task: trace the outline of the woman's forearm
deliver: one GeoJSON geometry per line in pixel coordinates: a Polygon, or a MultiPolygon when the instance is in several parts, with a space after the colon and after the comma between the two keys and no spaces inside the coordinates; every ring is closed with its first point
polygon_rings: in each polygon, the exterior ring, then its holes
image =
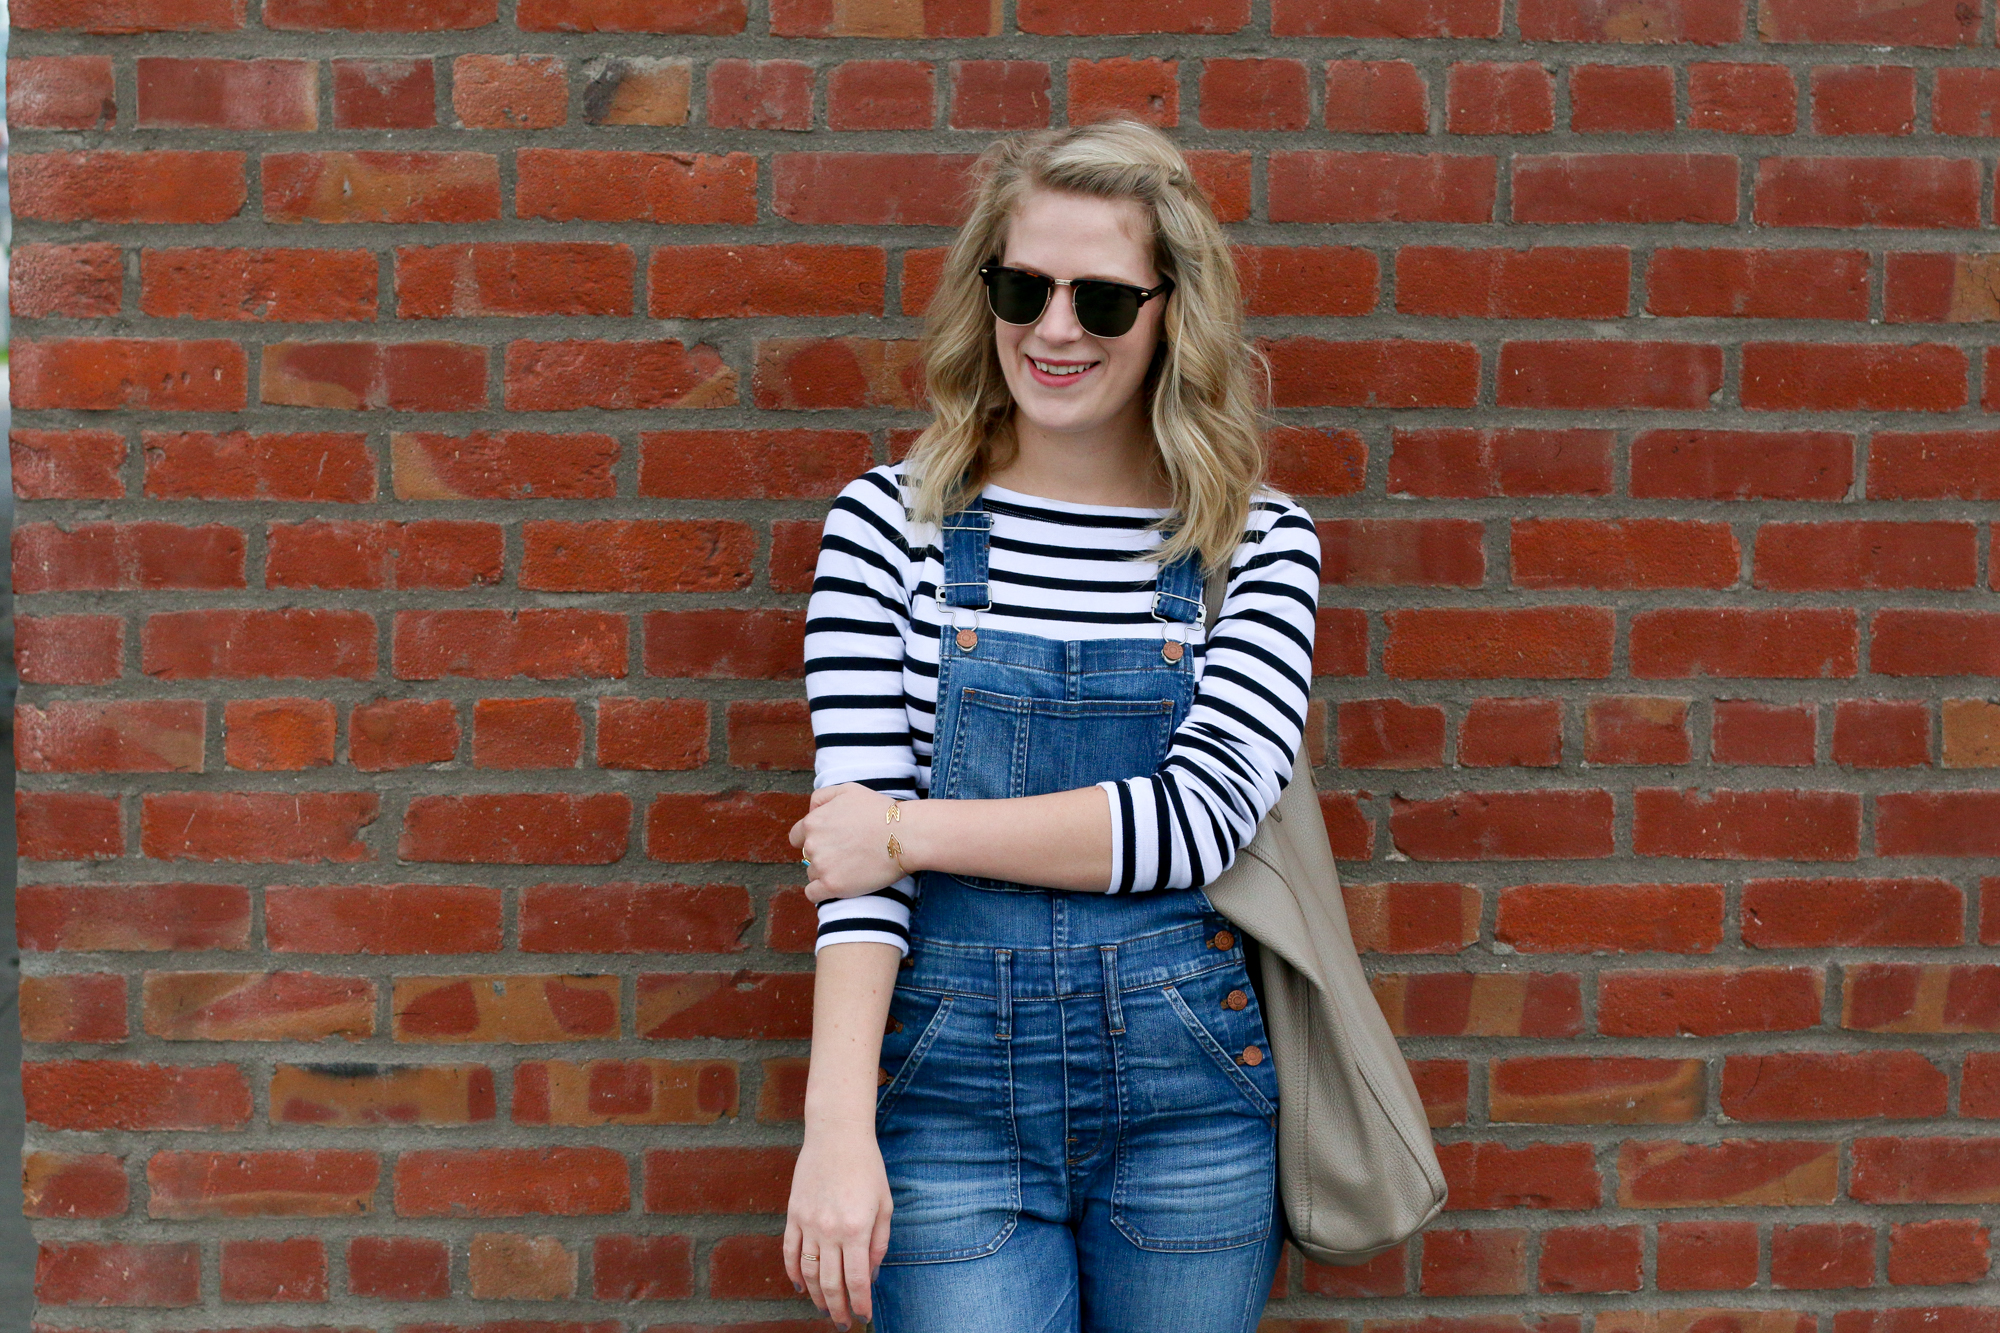
{"type": "Polygon", "coordinates": [[[911,870],[929,869],[1060,889],[1091,892],[1106,892],[1111,873],[1112,836],[1109,800],[1102,788],[1091,787],[1037,796],[987,800],[929,799],[905,803],[898,839],[907,848],[902,861],[911,870]]]}
{"type": "Polygon", "coordinates": [[[872,1128],[882,1039],[899,963],[899,951],[892,945],[870,942],[830,943],[818,952],[813,1002],[812,1045],[804,1112],[808,1128],[872,1128]]]}

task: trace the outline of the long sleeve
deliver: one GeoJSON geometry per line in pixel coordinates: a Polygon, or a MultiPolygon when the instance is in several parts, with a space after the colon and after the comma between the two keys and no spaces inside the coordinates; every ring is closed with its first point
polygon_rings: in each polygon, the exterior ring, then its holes
{"type": "MultiPolygon", "coordinates": [[[[911,559],[896,517],[902,509],[890,471],[877,467],[849,484],[835,500],[825,523],[808,610],[804,645],[806,689],[816,747],[814,787],[856,782],[903,800],[918,796],[919,765],[913,749],[903,681],[906,634],[910,618],[905,576],[911,559]]],[[[915,883],[907,876],[881,892],[819,904],[817,948],[836,941],[888,942],[907,952],[915,883]]]]}
{"type": "Polygon", "coordinates": [[[1312,520],[1296,505],[1265,497],[1254,505],[1250,534],[1233,557],[1222,610],[1206,644],[1198,690],[1190,711],[1172,737],[1167,757],[1153,775],[1101,784],[1113,801],[1113,867],[1108,889],[1119,892],[1200,887],[1228,868],[1289,781],[1302,737],[1309,688],[1320,571],[1320,546],[1312,520]]]}

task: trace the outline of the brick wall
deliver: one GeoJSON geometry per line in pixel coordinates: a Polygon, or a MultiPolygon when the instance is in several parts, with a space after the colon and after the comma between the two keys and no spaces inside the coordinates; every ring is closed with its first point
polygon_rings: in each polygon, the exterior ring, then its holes
{"type": "Polygon", "coordinates": [[[1990,240],[2000,67],[1981,0],[632,0],[14,0],[15,457],[29,1210],[39,1218],[42,1317],[57,1328],[371,1327],[816,1329],[776,1263],[808,1030],[810,916],[784,835],[810,783],[798,657],[817,523],[829,495],[921,423],[912,341],[965,162],[996,131],[1128,111],[1173,127],[1240,242],[1254,325],[1276,370],[1275,476],[1323,520],[1326,578],[1312,744],[1356,924],[1435,1115],[1452,1207],[1420,1242],[1353,1271],[1288,1262],[1269,1330],[1602,1333],[1993,1333],[2000,1296],[1981,1210],[2000,1202],[2000,877],[2000,624],[1991,529],[2000,492],[2000,249],[1990,240]]]}

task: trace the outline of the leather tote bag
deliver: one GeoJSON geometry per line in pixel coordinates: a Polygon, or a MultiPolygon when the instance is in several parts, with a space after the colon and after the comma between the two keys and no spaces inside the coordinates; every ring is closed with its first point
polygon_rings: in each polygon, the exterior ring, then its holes
{"type": "MultiPolygon", "coordinates": [[[[1416,1233],[1441,1210],[1447,1191],[1421,1100],[1400,1049],[1370,989],[1355,948],[1309,763],[1297,763],[1279,801],[1229,869],[1203,887],[1213,906],[1259,944],[1260,998],[1279,1086],[1278,1143],[1279,1188],[1292,1239],[1309,1259],[1338,1266],[1359,1263],[1416,1233]]],[[[1206,622],[1212,628],[1223,597],[1219,575],[1206,586],[1206,622]]]]}

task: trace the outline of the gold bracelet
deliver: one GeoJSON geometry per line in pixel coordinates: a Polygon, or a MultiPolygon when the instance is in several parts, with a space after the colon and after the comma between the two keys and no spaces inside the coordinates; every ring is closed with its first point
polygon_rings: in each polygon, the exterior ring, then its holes
{"type": "MultiPolygon", "coordinates": [[[[901,861],[902,846],[892,831],[887,838],[886,850],[906,878],[912,873],[901,861]]],[[[885,823],[900,823],[900,802],[892,798],[890,807],[885,811],[885,823]]]]}

